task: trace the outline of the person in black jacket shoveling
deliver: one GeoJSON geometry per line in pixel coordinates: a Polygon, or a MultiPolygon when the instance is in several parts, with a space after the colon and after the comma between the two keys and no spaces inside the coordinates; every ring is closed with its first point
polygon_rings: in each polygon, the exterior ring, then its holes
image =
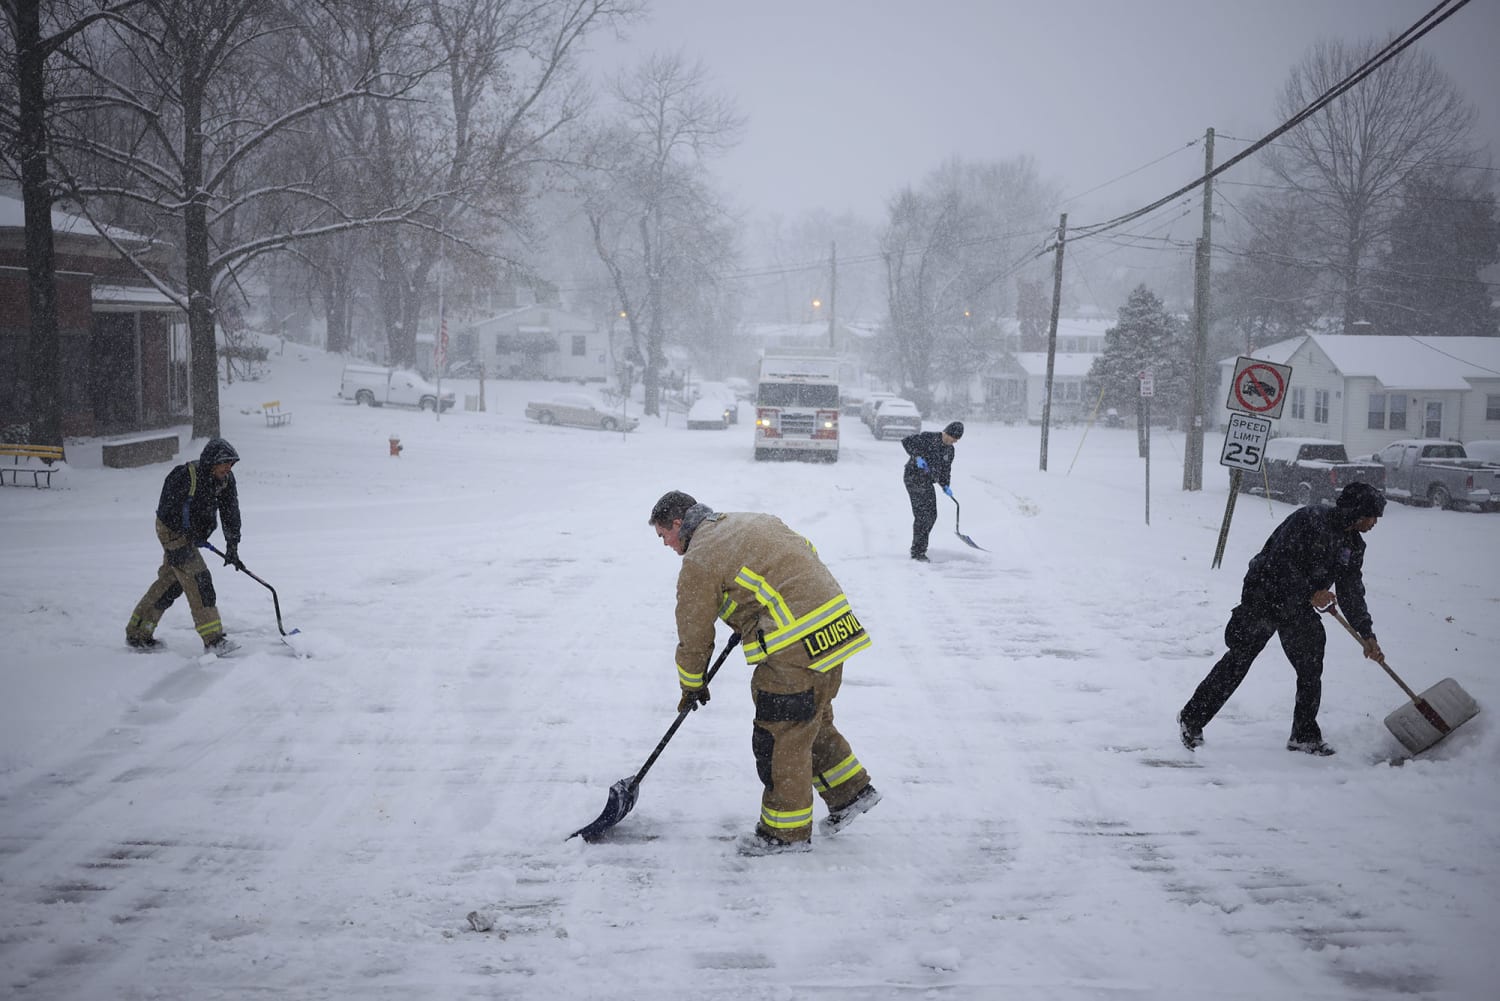
{"type": "Polygon", "coordinates": [[[211,438],[204,447],[198,460],[175,466],[165,478],[156,512],[155,531],[165,553],[158,574],[137,605],[126,627],[127,644],[138,649],[153,649],[162,645],[153,635],[160,618],[179,596],[186,594],[194,623],[207,651],[223,657],[239,647],[225,635],[210,572],[199,551],[217,527],[222,515],[225,542],[224,565],[244,569],[237,550],[242,526],[232,466],[240,459],[233,447],[222,438],[211,438]]]}
{"type": "Polygon", "coordinates": [[[937,507],[933,483],[937,484],[951,497],[950,476],[955,454],[954,444],[964,435],[964,425],[958,421],[952,421],[940,432],[916,432],[904,438],[901,443],[910,457],[903,470],[903,482],[909,495],[913,516],[913,533],[910,555],[913,560],[927,562],[928,538],[937,518],[937,507]]]}
{"type": "Polygon", "coordinates": [[[1228,652],[1216,663],[1177,716],[1181,740],[1191,750],[1204,743],[1203,730],[1239,686],[1253,662],[1273,634],[1279,634],[1281,644],[1298,677],[1288,750],[1328,756],[1335,750],[1323,740],[1316,718],[1320,705],[1325,633],[1317,614],[1339,603],[1363,641],[1365,657],[1379,662],[1383,657],[1366,604],[1361,570],[1366,546],[1361,536],[1373,528],[1386,506],[1382,493],[1366,483],[1356,482],[1343,488],[1333,509],[1316,504],[1296,510],[1275,529],[1261,551],[1250,561],[1240,601],[1224,631],[1228,652]]]}

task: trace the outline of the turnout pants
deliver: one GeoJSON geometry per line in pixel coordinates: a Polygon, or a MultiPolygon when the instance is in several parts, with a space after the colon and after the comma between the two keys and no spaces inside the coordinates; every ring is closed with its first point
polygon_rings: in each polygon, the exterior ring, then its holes
{"type": "Polygon", "coordinates": [[[1296,674],[1296,690],[1290,740],[1316,742],[1322,740],[1317,718],[1321,697],[1321,677],[1326,636],[1317,612],[1309,605],[1288,613],[1271,608],[1243,602],[1233,610],[1224,632],[1228,651],[1214,666],[1182,710],[1182,721],[1189,726],[1200,729],[1210,722],[1245,678],[1252,663],[1274,634],[1279,635],[1282,647],[1296,674]]]}
{"type": "Polygon", "coordinates": [[[127,640],[151,639],[162,614],[182,595],[186,595],[196,629],[206,646],[214,642],[223,634],[223,626],[216,605],[216,595],[209,570],[198,549],[185,535],[173,531],[157,518],[156,532],[163,549],[163,561],[153,582],[137,604],[127,626],[127,640]]]}
{"type": "Polygon", "coordinates": [[[832,702],[841,685],[842,664],[822,674],[800,667],[778,667],[767,661],[757,666],[751,678],[756,710],[752,736],[752,748],[763,792],[758,828],[786,842],[797,842],[811,839],[814,791],[821,796],[830,811],[843,808],[870,784],[870,776],[852,752],[850,745],[834,725],[832,702]],[[789,692],[785,689],[806,684],[803,690],[789,692]]]}
{"type": "Polygon", "coordinates": [[[903,474],[903,482],[909,495],[913,516],[913,533],[910,553],[914,557],[926,554],[931,531],[937,519],[936,492],[931,479],[925,474],[921,474],[919,478],[903,474]]]}

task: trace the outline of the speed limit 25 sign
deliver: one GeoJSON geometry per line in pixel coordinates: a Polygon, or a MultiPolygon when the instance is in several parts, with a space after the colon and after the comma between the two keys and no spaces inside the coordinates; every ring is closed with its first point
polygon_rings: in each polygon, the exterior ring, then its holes
{"type": "Polygon", "coordinates": [[[1264,447],[1270,435],[1272,424],[1270,419],[1239,413],[1232,413],[1230,419],[1220,460],[1221,465],[1253,472],[1259,470],[1263,459],[1264,447]]]}

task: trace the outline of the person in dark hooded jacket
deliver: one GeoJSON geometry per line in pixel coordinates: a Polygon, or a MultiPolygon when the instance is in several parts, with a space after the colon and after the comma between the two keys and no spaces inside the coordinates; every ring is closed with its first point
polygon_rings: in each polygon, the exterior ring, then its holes
{"type": "Polygon", "coordinates": [[[1316,719],[1320,704],[1325,632],[1318,615],[1338,604],[1363,641],[1365,657],[1378,661],[1383,658],[1366,604],[1361,570],[1366,547],[1362,535],[1373,528],[1385,508],[1384,494],[1368,484],[1357,481],[1343,488],[1333,508],[1315,504],[1295,511],[1275,529],[1260,552],[1250,560],[1240,601],[1224,631],[1228,652],[1216,663],[1178,715],[1180,738],[1191,751],[1205,742],[1201,732],[1233,694],[1272,635],[1277,635],[1297,677],[1291,734],[1286,749],[1327,756],[1335,750],[1324,741],[1316,719]]]}
{"type": "Polygon", "coordinates": [[[950,476],[955,454],[954,446],[964,433],[962,421],[952,421],[940,432],[916,432],[904,438],[901,443],[910,458],[903,468],[903,483],[908,493],[913,515],[913,533],[909,557],[920,562],[928,562],[927,550],[931,531],[937,519],[937,504],[934,483],[951,497],[950,476]]]}
{"type": "Polygon", "coordinates": [[[186,594],[195,625],[206,649],[223,657],[238,648],[226,635],[216,605],[216,594],[207,565],[199,552],[222,521],[225,546],[224,565],[244,569],[237,550],[242,532],[236,483],[231,467],[240,460],[234,448],[222,438],[212,438],[204,447],[198,459],[174,467],[165,478],[156,512],[156,533],[165,554],[156,578],[136,606],[127,625],[126,638],[129,646],[148,650],[162,645],[153,635],[162,615],[179,597],[186,594]]]}

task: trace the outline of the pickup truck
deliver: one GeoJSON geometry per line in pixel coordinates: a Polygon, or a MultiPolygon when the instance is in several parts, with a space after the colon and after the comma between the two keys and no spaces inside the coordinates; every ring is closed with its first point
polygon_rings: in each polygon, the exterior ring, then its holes
{"type": "Polygon", "coordinates": [[[1410,439],[1393,442],[1371,457],[1382,464],[1386,471],[1385,492],[1389,497],[1445,509],[1458,505],[1472,505],[1482,509],[1500,510],[1500,466],[1468,457],[1464,446],[1456,442],[1431,439],[1410,439]]]}
{"type": "MultiPolygon", "coordinates": [[[[339,394],[341,398],[374,407],[386,405],[409,406],[425,410],[437,410],[439,403],[438,389],[417,373],[408,370],[358,364],[347,364],[343,370],[339,394]]],[[[453,392],[441,393],[441,408],[446,411],[454,406],[455,398],[453,392]]]]}
{"type": "Polygon", "coordinates": [[[1275,438],[1268,442],[1264,450],[1262,474],[1246,473],[1241,478],[1242,492],[1265,493],[1303,506],[1316,503],[1332,505],[1343,487],[1353,482],[1365,482],[1381,490],[1385,482],[1385,466],[1373,461],[1350,461],[1343,444],[1337,441],[1311,438],[1275,438]]]}

